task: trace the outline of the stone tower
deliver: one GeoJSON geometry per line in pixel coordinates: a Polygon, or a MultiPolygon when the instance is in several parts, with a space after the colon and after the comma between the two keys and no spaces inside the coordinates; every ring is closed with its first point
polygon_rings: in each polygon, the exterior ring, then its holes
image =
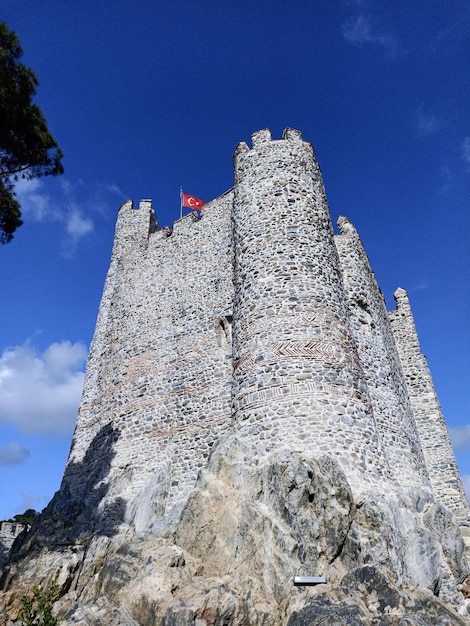
{"type": "MultiPolygon", "coordinates": [[[[160,563],[171,536],[176,546],[169,561],[181,564],[180,553],[200,561],[199,576],[223,575],[241,568],[232,593],[270,598],[284,616],[296,601],[285,579],[298,569],[321,568],[334,580],[370,561],[388,567],[401,583],[433,590],[455,604],[466,573],[458,530],[469,526],[469,509],[429,371],[419,345],[406,291],[396,291],[397,311],[388,311],[358,234],[347,217],[338,219],[339,234],[334,234],[321,175],[311,144],[296,130],[286,128],[281,140],[273,140],[269,129],[254,133],[251,148],[241,142],[234,154],[235,187],[204,206],[199,218],[194,212],[176,221],[173,228],[159,228],[150,200],[124,203],[119,211],[113,251],[88,361],[82,400],[70,454],[59,492],[15,553],[19,569],[38,567],[34,551],[41,544],[50,554],[69,546],[67,588],[80,588],[87,576],[96,582],[97,562],[105,562],[111,552],[120,564],[125,544],[159,546],[160,563]],[[243,552],[251,527],[240,522],[247,510],[251,521],[264,519],[259,535],[274,536],[259,564],[253,556],[259,548],[243,552]],[[283,583],[265,574],[265,566],[283,575],[283,583]],[[263,588],[249,574],[262,567],[263,588]],[[292,506],[287,494],[303,492],[292,506]],[[336,512],[322,523],[324,509],[336,512]],[[219,529],[207,534],[220,517],[219,529]],[[388,547],[377,547],[382,536],[388,547]],[[233,507],[226,508],[229,493],[233,507]]],[[[237,623],[272,623],[253,616],[257,609],[237,623]]],[[[10,568],[6,586],[15,579],[10,568]]]]}
{"type": "Polygon", "coordinates": [[[258,449],[284,445],[294,449],[307,449],[317,454],[326,451],[334,455],[358,492],[386,484],[429,486],[426,470],[382,298],[354,227],[343,218],[340,222],[341,236],[334,237],[321,175],[311,144],[304,142],[299,132],[287,128],[281,141],[273,141],[268,130],[254,134],[252,150],[240,143],[235,154],[235,195],[233,208],[235,248],[234,357],[234,428],[258,449]]]}
{"type": "Polygon", "coordinates": [[[319,166],[312,148],[297,131],[287,128],[281,140],[273,140],[268,129],[255,133],[251,150],[242,142],[235,151],[235,188],[205,206],[200,220],[192,213],[175,222],[173,229],[158,228],[150,201],[142,201],[136,210],[130,201],[120,207],[113,252],[89,358],[83,396],[64,483],[74,499],[87,498],[83,490],[96,459],[87,459],[104,442],[114,441],[110,465],[112,478],[99,505],[113,512],[118,498],[125,519],[140,528],[139,519],[153,515],[155,528],[174,522],[213,446],[226,432],[234,432],[260,454],[282,446],[315,454],[330,453],[345,471],[356,494],[417,486],[432,493],[465,522],[468,508],[428,370],[418,345],[409,305],[389,315],[357,232],[346,218],[339,219],[340,235],[334,235],[319,166]],[[428,452],[431,441],[439,441],[440,459],[428,452]],[[424,381],[420,386],[409,373],[410,367],[424,381]]]}

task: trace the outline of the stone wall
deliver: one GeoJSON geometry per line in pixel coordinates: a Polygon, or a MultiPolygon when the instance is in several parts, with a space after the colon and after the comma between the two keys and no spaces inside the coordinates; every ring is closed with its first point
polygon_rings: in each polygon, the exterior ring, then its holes
{"type": "Polygon", "coordinates": [[[17,540],[0,578],[0,622],[16,621],[22,595],[39,583],[47,585],[58,570],[61,595],[56,607],[64,623],[157,624],[297,625],[331,617],[331,623],[397,624],[466,624],[449,606],[470,614],[470,580],[464,542],[470,543],[469,511],[429,371],[419,345],[406,292],[397,291],[397,310],[389,314],[359,237],[349,219],[339,218],[340,234],[334,234],[319,167],[312,147],[297,130],[286,129],[281,140],[273,140],[268,129],[254,134],[252,148],[243,143],[235,149],[235,188],[168,227],[159,229],[150,200],[127,202],[119,209],[113,252],[88,361],[82,400],[70,455],[59,491],[28,532],[17,540]],[[293,586],[292,575],[325,575],[327,585],[312,592],[293,586]]]}
{"type": "Polygon", "coordinates": [[[395,311],[388,312],[407,386],[409,396],[415,419],[417,431],[423,451],[429,476],[436,499],[450,509],[461,523],[468,524],[469,517],[467,500],[453,452],[448,432],[426,359],[421,350],[411,309],[406,291],[400,288],[394,294],[397,307],[395,311]]]}
{"type": "Polygon", "coordinates": [[[282,140],[272,141],[268,130],[253,135],[253,149],[241,143],[235,153],[235,189],[234,214],[236,294],[234,314],[234,416],[237,432],[259,450],[282,446],[297,450],[332,454],[348,474],[357,492],[375,487],[388,478],[389,471],[382,448],[370,399],[350,327],[339,261],[320,171],[311,144],[304,142],[298,131],[286,130],[282,140]]]}
{"type": "Polygon", "coordinates": [[[90,466],[105,460],[85,458],[90,445],[98,446],[99,437],[109,438],[110,455],[105,498],[100,502],[103,508],[118,497],[126,501],[126,518],[143,531],[151,529],[140,527],[139,519],[148,519],[148,508],[153,508],[157,526],[185,500],[201,466],[205,464],[211,448],[230,423],[231,407],[231,323],[233,294],[231,208],[232,194],[228,193],[205,207],[200,220],[195,214],[189,214],[176,222],[173,229],[154,230],[155,217],[149,202],[145,201],[135,210],[130,202],[122,206],[119,212],[114,248],[88,364],[81,405],[68,466],[64,480],[72,495],[82,493],[84,470],[90,475],[90,466]]]}
{"type": "Polygon", "coordinates": [[[342,273],[350,316],[350,324],[355,340],[361,365],[366,381],[381,442],[381,452],[387,460],[392,479],[396,486],[403,488],[415,486],[429,487],[429,481],[412,410],[408,397],[406,385],[390,325],[383,295],[379,288],[360,239],[352,223],[346,217],[339,217],[338,224],[341,234],[334,237],[340,258],[342,273]]]}
{"type": "Polygon", "coordinates": [[[12,546],[14,541],[19,534],[28,528],[28,526],[22,523],[3,521],[0,524],[0,569],[7,560],[9,552],[12,546]]]}
{"type": "Polygon", "coordinates": [[[101,516],[124,520],[143,533],[167,526],[177,518],[214,444],[229,431],[261,455],[280,448],[334,457],[346,474],[357,497],[373,493],[385,498],[402,489],[418,487],[456,511],[463,523],[468,517],[468,506],[458,483],[458,472],[428,370],[414,338],[404,307],[389,315],[358,234],[346,218],[339,219],[340,235],[334,235],[321,175],[312,146],[296,131],[287,128],[281,140],[272,140],[269,129],[254,134],[252,149],[242,142],[235,151],[235,188],[206,205],[200,214],[192,213],[176,221],[173,228],[159,228],[149,199],[135,208],[130,200],[119,211],[113,251],[88,362],[82,402],[61,491],[73,502],[87,501],[93,494],[101,516]]]}

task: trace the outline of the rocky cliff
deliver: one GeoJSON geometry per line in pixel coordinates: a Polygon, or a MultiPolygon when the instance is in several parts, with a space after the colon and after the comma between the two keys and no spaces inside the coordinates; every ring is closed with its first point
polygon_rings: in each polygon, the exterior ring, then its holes
{"type": "MultiPolygon", "coordinates": [[[[230,437],[218,443],[183,510],[179,522],[172,529],[136,537],[134,529],[113,519],[111,514],[97,516],[93,501],[88,510],[81,510],[62,492],[57,495],[26,537],[16,543],[11,564],[3,574],[3,622],[17,615],[21,593],[41,581],[47,582],[60,569],[59,582],[62,595],[54,608],[63,618],[63,624],[147,626],[158,625],[274,625],[301,626],[326,625],[469,625],[468,568],[459,529],[449,512],[417,489],[404,490],[400,498],[382,493],[369,500],[354,500],[348,481],[336,462],[328,454],[315,459],[304,454],[274,451],[260,462],[242,442],[230,437]],[[293,578],[299,575],[326,577],[326,583],[311,587],[294,587],[293,578]]],[[[99,494],[99,475],[94,486],[99,494]]],[[[151,528],[153,514],[146,521],[151,528]]]]}

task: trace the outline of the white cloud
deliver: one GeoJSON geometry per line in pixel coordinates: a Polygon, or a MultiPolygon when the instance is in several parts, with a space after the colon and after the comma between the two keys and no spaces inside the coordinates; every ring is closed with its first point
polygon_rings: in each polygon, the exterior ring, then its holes
{"type": "Polygon", "coordinates": [[[78,245],[83,237],[94,230],[94,224],[91,219],[83,215],[82,211],[78,207],[74,205],[70,209],[65,218],[66,223],[65,226],[66,236],[62,243],[62,255],[67,258],[72,258],[76,251],[78,245]]]}
{"type": "Polygon", "coordinates": [[[348,43],[367,43],[373,41],[371,33],[370,20],[365,15],[361,15],[348,19],[343,25],[343,33],[344,37],[348,43]]]}
{"type": "Polygon", "coordinates": [[[426,136],[434,134],[441,130],[445,126],[444,122],[437,117],[434,113],[424,111],[423,107],[419,107],[417,111],[416,118],[416,124],[418,131],[422,136],[426,136]]]}
{"type": "Polygon", "coordinates": [[[94,230],[94,225],[92,219],[84,215],[83,211],[73,199],[74,187],[69,181],[61,181],[60,188],[63,197],[53,201],[43,190],[44,184],[42,180],[35,179],[31,180],[20,180],[14,187],[24,215],[36,221],[54,221],[63,223],[67,239],[64,243],[69,256],[70,250],[74,250],[79,240],[86,235],[94,230]]]}
{"type": "Polygon", "coordinates": [[[118,195],[124,198],[125,196],[117,184],[109,184],[104,186],[105,190],[110,192],[111,193],[118,195]]]}
{"type": "Polygon", "coordinates": [[[470,136],[466,136],[464,140],[462,146],[462,152],[464,160],[469,164],[470,164],[470,136]]]}
{"type": "Polygon", "coordinates": [[[29,344],[5,349],[0,359],[0,422],[13,424],[23,432],[43,434],[70,434],[73,429],[80,400],[84,377],[83,367],[88,352],[84,344],[65,341],[51,344],[42,354],[29,344]]]}
{"type": "Polygon", "coordinates": [[[424,291],[428,289],[428,284],[425,282],[419,282],[421,283],[417,283],[408,290],[410,292],[417,292],[424,291]]]}
{"type": "Polygon", "coordinates": [[[449,432],[452,443],[454,450],[459,451],[470,450],[470,425],[459,427],[450,427],[449,432]]]}
{"type": "Polygon", "coordinates": [[[67,233],[74,238],[78,238],[83,236],[88,233],[94,230],[94,225],[92,220],[84,216],[78,207],[73,206],[67,216],[66,229],[67,233]]]}
{"type": "Polygon", "coordinates": [[[16,442],[12,442],[0,448],[0,466],[5,466],[18,465],[23,463],[30,455],[30,451],[22,446],[16,442]]]}
{"type": "Polygon", "coordinates": [[[439,31],[437,37],[439,40],[443,40],[448,50],[450,46],[459,46],[467,41],[469,37],[470,9],[468,2],[466,7],[464,2],[461,11],[448,12],[447,19],[443,24],[444,28],[439,31]]]}
{"type": "Polygon", "coordinates": [[[38,179],[19,179],[15,184],[15,191],[21,206],[22,213],[36,221],[41,221],[49,219],[55,220],[59,219],[57,214],[48,195],[42,192],[43,182],[38,179]]]}
{"type": "Polygon", "coordinates": [[[66,179],[45,182],[40,179],[26,180],[22,179],[15,183],[15,191],[25,219],[40,222],[54,222],[61,223],[64,229],[64,238],[62,245],[65,256],[71,256],[82,239],[95,230],[94,218],[97,214],[106,215],[109,210],[108,205],[110,198],[119,195],[122,199],[125,196],[116,184],[108,184],[87,185],[82,181],[72,182],[66,179]]]}
{"type": "Polygon", "coordinates": [[[389,56],[396,56],[398,48],[396,39],[392,34],[374,31],[371,25],[370,18],[363,14],[349,18],[343,25],[343,35],[347,43],[354,45],[372,44],[382,46],[389,56]]]}

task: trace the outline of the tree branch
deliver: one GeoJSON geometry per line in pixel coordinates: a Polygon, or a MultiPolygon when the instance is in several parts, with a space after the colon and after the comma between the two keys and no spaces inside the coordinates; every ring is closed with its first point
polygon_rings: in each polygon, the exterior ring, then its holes
{"type": "Polygon", "coordinates": [[[23,166],[16,169],[8,170],[1,170],[0,168],[0,177],[6,177],[14,175],[27,170],[32,166],[28,164],[23,166]]]}

